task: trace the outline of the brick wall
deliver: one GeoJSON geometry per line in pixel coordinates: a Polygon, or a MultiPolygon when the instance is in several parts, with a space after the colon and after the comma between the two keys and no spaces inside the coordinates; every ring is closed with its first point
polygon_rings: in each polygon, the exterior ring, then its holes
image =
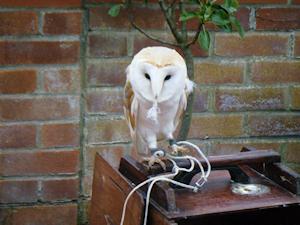
{"type": "Polygon", "coordinates": [[[80,36],[82,32],[82,25],[83,11],[79,0],[53,0],[49,1],[21,0],[0,0],[0,7],[0,148],[0,224],[10,225],[41,224],[49,225],[60,224],[77,225],[78,203],[78,198],[80,191],[80,107],[81,103],[80,97],[81,89],[80,36]]]}
{"type": "MultiPolygon", "coordinates": [[[[123,154],[130,154],[130,138],[122,113],[122,89],[125,79],[124,71],[134,54],[146,45],[155,45],[130,27],[124,11],[118,18],[112,18],[107,15],[109,1],[99,0],[50,0],[1,0],[0,5],[0,179],[0,224],[54,224],[83,224],[86,220],[86,212],[90,197],[94,154],[100,151],[115,167],[123,154]]],[[[235,34],[226,34],[213,29],[213,42],[208,54],[194,46],[193,51],[195,58],[195,78],[198,85],[194,110],[194,116],[189,138],[211,155],[238,152],[243,144],[261,148],[272,148],[281,153],[286,164],[300,171],[300,30],[300,2],[296,0],[240,0],[242,6],[238,16],[246,30],[246,37],[242,40],[235,34]]],[[[138,24],[153,34],[167,38],[172,38],[165,30],[167,26],[155,4],[149,9],[143,9],[135,12],[138,24]]],[[[195,25],[190,22],[189,27],[194,30],[195,25]]]]}

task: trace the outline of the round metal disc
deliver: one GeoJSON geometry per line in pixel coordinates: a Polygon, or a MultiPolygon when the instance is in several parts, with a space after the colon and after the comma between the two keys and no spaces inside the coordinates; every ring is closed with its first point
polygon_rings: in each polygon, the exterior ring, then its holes
{"type": "Polygon", "coordinates": [[[234,183],[233,185],[232,183],[231,189],[233,193],[241,195],[261,195],[270,192],[270,188],[264,185],[260,184],[250,184],[234,183]]]}

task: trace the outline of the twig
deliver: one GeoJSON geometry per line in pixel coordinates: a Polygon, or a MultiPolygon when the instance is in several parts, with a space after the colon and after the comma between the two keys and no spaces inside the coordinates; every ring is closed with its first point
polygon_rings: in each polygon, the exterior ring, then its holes
{"type": "Polygon", "coordinates": [[[201,30],[203,24],[201,23],[199,23],[196,34],[194,35],[193,39],[189,42],[187,43],[186,47],[188,47],[194,44],[197,40],[200,34],[201,30]]]}
{"type": "Polygon", "coordinates": [[[128,1],[127,2],[127,7],[131,12],[128,13],[128,18],[131,25],[134,28],[142,34],[148,38],[159,43],[170,46],[175,47],[179,47],[179,45],[175,43],[170,42],[163,40],[160,39],[160,38],[153,36],[148,33],[143,29],[137,25],[134,21],[132,9],[132,4],[130,0],[128,1]]]}
{"type": "MultiPolygon", "coordinates": [[[[181,24],[181,34],[183,38],[183,42],[186,43],[187,43],[188,37],[187,30],[187,26],[186,21],[182,21],[181,24]]],[[[184,7],[182,0],[180,0],[179,3],[179,9],[181,15],[185,10],[184,7]]]]}
{"type": "Polygon", "coordinates": [[[160,43],[166,45],[174,47],[179,47],[179,45],[175,43],[162,40],[159,38],[151,35],[141,28],[135,23],[134,22],[132,18],[132,15],[128,15],[131,26],[141,33],[148,38],[152,40],[160,43]]]}
{"type": "Polygon", "coordinates": [[[172,18],[174,15],[174,11],[172,7],[171,10],[171,14],[170,12],[166,6],[164,0],[159,0],[159,4],[162,11],[169,27],[172,33],[180,47],[182,45],[183,41],[182,35],[178,32],[178,30],[174,21],[172,18]]]}
{"type": "Polygon", "coordinates": [[[168,6],[166,10],[170,10],[168,9],[173,8],[177,0],[173,0],[171,4],[168,6]]]}

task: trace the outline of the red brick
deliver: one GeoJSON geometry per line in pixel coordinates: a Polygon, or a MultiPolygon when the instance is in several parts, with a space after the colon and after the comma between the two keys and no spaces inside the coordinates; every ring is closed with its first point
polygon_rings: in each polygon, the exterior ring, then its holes
{"type": "Polygon", "coordinates": [[[252,88],[234,89],[221,89],[217,90],[216,95],[216,107],[218,111],[237,111],[258,110],[267,110],[284,109],[284,90],[279,88],[252,88]]]}
{"type": "Polygon", "coordinates": [[[236,64],[238,63],[232,63],[226,62],[228,63],[210,62],[202,62],[200,63],[195,63],[195,82],[199,84],[230,84],[241,83],[243,82],[243,78],[244,70],[245,65],[242,63],[236,64]]]}
{"type": "Polygon", "coordinates": [[[280,84],[283,83],[289,83],[296,82],[296,83],[300,82],[299,69],[300,71],[300,62],[298,61],[277,61],[273,62],[257,62],[252,65],[252,80],[256,83],[263,83],[267,84],[276,83],[280,84]]]}
{"type": "MultiPolygon", "coordinates": [[[[95,8],[90,8],[90,29],[105,28],[120,28],[122,29],[127,28],[127,29],[131,27],[128,17],[129,12],[125,10],[121,10],[119,15],[116,17],[112,17],[108,15],[109,7],[99,7],[95,8]]],[[[144,8],[134,7],[132,12],[129,13],[133,16],[134,20],[137,25],[143,29],[163,29],[165,26],[165,20],[163,14],[159,8],[144,8]]]]}
{"type": "Polygon", "coordinates": [[[21,203],[36,202],[38,198],[38,182],[33,180],[0,180],[0,203],[21,203]]]}
{"type": "Polygon", "coordinates": [[[126,120],[114,119],[108,119],[94,120],[92,119],[87,122],[87,132],[88,130],[87,139],[89,144],[105,142],[124,142],[129,141],[131,140],[130,135],[129,129],[125,121],[126,120]]]}
{"type": "MultiPolygon", "coordinates": [[[[164,46],[169,47],[158,42],[152,40],[148,38],[143,35],[138,33],[134,37],[133,49],[134,55],[142,49],[149,46],[164,46]]],[[[174,37],[167,33],[163,32],[162,34],[162,32],[158,34],[152,34],[152,36],[154,36],[162,40],[164,40],[170,42],[175,43],[174,37]]]]}
{"type": "Polygon", "coordinates": [[[0,12],[0,35],[32,35],[37,34],[38,30],[38,18],[36,13],[31,11],[19,11],[17,12],[0,12]]]}
{"type": "Polygon", "coordinates": [[[47,225],[77,225],[77,205],[72,203],[72,204],[48,205],[29,206],[23,207],[15,207],[8,212],[9,216],[5,225],[42,225],[40,224],[47,225]]]}
{"type": "Polygon", "coordinates": [[[265,8],[261,9],[256,10],[256,29],[259,30],[282,30],[299,29],[300,27],[300,9],[294,8],[265,8]]]}
{"type": "Polygon", "coordinates": [[[208,115],[210,116],[204,115],[206,116],[200,115],[194,115],[193,117],[189,134],[188,138],[220,137],[236,137],[241,136],[243,135],[242,120],[242,116],[240,115],[208,115]]]}
{"type": "Polygon", "coordinates": [[[293,143],[288,143],[285,150],[284,160],[289,163],[296,163],[300,164],[300,143],[295,142],[293,143]]]}
{"type": "Polygon", "coordinates": [[[3,94],[14,94],[27,93],[31,93],[35,91],[36,89],[37,82],[37,78],[36,71],[32,70],[10,70],[6,71],[2,70],[1,72],[0,70],[0,93],[3,94]]]}
{"type": "Polygon", "coordinates": [[[101,89],[97,89],[97,91],[93,91],[88,93],[87,98],[87,108],[88,112],[95,113],[123,113],[123,89],[117,88],[112,88],[114,89],[108,88],[103,88],[101,89]]]}
{"type": "Polygon", "coordinates": [[[35,147],[36,145],[36,130],[35,126],[31,125],[0,125],[0,148],[26,148],[35,147]]]}
{"type": "Polygon", "coordinates": [[[42,0],[44,1],[36,0],[1,0],[0,5],[0,6],[7,7],[81,7],[81,1],[79,0],[63,0],[65,1],[57,0],[42,0]]]}
{"type": "Polygon", "coordinates": [[[0,65],[5,65],[28,64],[68,64],[77,63],[79,58],[79,42],[73,41],[63,41],[59,42],[55,41],[0,41],[0,52],[4,52],[0,56],[0,65]]]}
{"type": "Polygon", "coordinates": [[[209,91],[200,89],[200,91],[197,89],[195,89],[194,92],[195,95],[193,107],[193,112],[204,112],[208,110],[208,92],[209,91]]]}
{"type": "Polygon", "coordinates": [[[292,115],[273,115],[267,114],[269,115],[254,115],[249,117],[249,121],[250,135],[253,136],[299,136],[300,132],[300,116],[292,115]]]}
{"type": "Polygon", "coordinates": [[[291,101],[291,105],[292,109],[294,109],[299,110],[300,108],[300,87],[292,87],[291,92],[291,96],[292,100],[291,101]]]}
{"type": "Polygon", "coordinates": [[[89,38],[89,55],[92,57],[109,57],[126,56],[127,54],[127,39],[126,37],[122,35],[117,35],[100,34],[96,35],[90,35],[89,38]]]}
{"type": "Polygon", "coordinates": [[[249,34],[242,38],[235,34],[225,34],[217,33],[215,39],[215,54],[219,56],[253,56],[251,55],[258,56],[271,56],[286,55],[288,46],[288,35],[284,34],[281,35],[277,34],[249,34]]]}
{"type": "MultiPolygon", "coordinates": [[[[134,54],[135,54],[141,50],[142,49],[149,46],[160,46],[171,47],[150,39],[140,34],[139,34],[135,36],[134,41],[134,50],[133,48],[134,54]]],[[[191,46],[191,49],[193,56],[198,57],[204,57],[208,56],[208,52],[202,49],[197,42],[195,44],[191,46]]],[[[167,33],[161,33],[157,34],[153,34],[153,36],[161,39],[162,40],[172,43],[176,43],[174,39],[174,37],[167,33]]],[[[177,51],[182,55],[183,55],[183,53],[180,48],[176,48],[177,51]]]]}
{"type": "Polygon", "coordinates": [[[82,21],[81,23],[82,17],[82,13],[80,12],[66,12],[64,13],[46,13],[44,16],[44,21],[43,30],[44,34],[57,35],[63,34],[72,35],[77,35],[81,33],[81,27],[82,21]]]}
{"type": "Polygon", "coordinates": [[[292,0],[292,3],[295,4],[300,4],[300,0],[292,0]]]}
{"type": "Polygon", "coordinates": [[[130,62],[126,60],[121,60],[107,61],[101,60],[94,63],[90,63],[88,66],[88,71],[87,73],[89,85],[93,86],[94,85],[102,85],[107,86],[105,85],[114,86],[123,86],[125,85],[126,75],[125,71],[127,66],[131,63],[130,62]]]}
{"type": "Polygon", "coordinates": [[[43,75],[44,79],[44,90],[45,92],[54,93],[79,93],[80,87],[80,71],[78,70],[58,69],[46,69],[48,70],[44,70],[40,73],[43,75]]]}
{"type": "MultiPolygon", "coordinates": [[[[195,44],[191,45],[191,50],[194,57],[207,57],[208,55],[208,51],[202,49],[197,41],[195,44]]],[[[177,49],[178,52],[182,55],[183,55],[182,51],[179,49],[177,49]]]]}
{"type": "Polygon", "coordinates": [[[56,174],[72,174],[78,172],[79,156],[79,150],[72,150],[64,151],[53,151],[31,152],[12,152],[4,153],[0,154],[1,163],[0,166],[0,175],[3,176],[28,175],[33,175],[56,174]]]}
{"type": "MultiPolygon", "coordinates": [[[[160,46],[171,47],[169,46],[156,41],[150,39],[140,34],[137,34],[134,39],[134,55],[142,49],[149,46],[160,46]]],[[[195,44],[191,45],[191,49],[193,56],[198,57],[204,57],[208,56],[208,52],[202,49],[197,42],[195,44]]],[[[176,41],[174,39],[174,37],[167,33],[161,33],[157,34],[158,33],[151,35],[155,37],[156,37],[163,41],[171,43],[176,43],[176,41]]],[[[176,52],[177,50],[183,57],[183,53],[181,49],[179,48],[175,48],[176,52]]],[[[192,38],[192,37],[193,36],[189,37],[192,38]]]]}
{"type": "Polygon", "coordinates": [[[41,142],[43,147],[53,147],[74,146],[78,146],[79,144],[79,140],[80,136],[79,131],[79,125],[77,124],[47,124],[42,126],[41,133],[41,142]]]}
{"type": "Polygon", "coordinates": [[[245,30],[249,30],[250,24],[249,25],[250,17],[250,9],[248,8],[239,8],[236,14],[237,19],[239,20],[241,24],[244,29],[245,30]]]}
{"type": "Polygon", "coordinates": [[[95,8],[90,8],[89,13],[90,14],[89,21],[89,25],[91,29],[104,28],[117,28],[121,29],[126,28],[128,29],[130,26],[130,24],[126,16],[128,14],[122,10],[121,10],[119,15],[116,17],[112,17],[108,14],[109,8],[107,7],[99,7],[95,8]]]}
{"type": "Polygon", "coordinates": [[[67,97],[50,97],[36,98],[32,97],[28,98],[4,98],[0,99],[0,118],[2,121],[37,120],[66,119],[67,118],[79,118],[79,97],[69,96],[67,97]]]}
{"type": "Polygon", "coordinates": [[[265,150],[265,149],[269,150],[271,149],[279,152],[280,150],[281,143],[269,143],[265,140],[262,144],[262,142],[257,142],[249,140],[245,140],[238,143],[214,143],[212,146],[211,150],[209,151],[209,155],[222,155],[235,154],[240,152],[243,146],[244,147],[251,147],[255,148],[259,150],[265,150]]]}
{"type": "Polygon", "coordinates": [[[44,201],[48,201],[67,200],[74,200],[78,198],[78,191],[79,185],[78,180],[77,178],[73,178],[67,179],[69,178],[65,178],[63,179],[47,180],[43,180],[42,182],[41,195],[41,199],[44,201]]]}
{"type": "Polygon", "coordinates": [[[294,55],[296,56],[300,56],[300,34],[299,34],[295,36],[295,40],[294,55]]]}

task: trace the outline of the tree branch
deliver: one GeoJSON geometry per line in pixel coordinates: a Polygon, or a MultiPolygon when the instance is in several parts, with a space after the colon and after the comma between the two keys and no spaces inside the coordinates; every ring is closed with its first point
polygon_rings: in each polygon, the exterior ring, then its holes
{"type": "Polygon", "coordinates": [[[189,42],[187,43],[186,47],[190,47],[192,45],[197,41],[201,31],[202,27],[203,24],[201,23],[199,23],[196,34],[194,35],[193,39],[189,42]]]}
{"type": "Polygon", "coordinates": [[[177,0],[173,0],[169,6],[168,5],[167,10],[170,10],[168,9],[173,8],[177,0]]]}
{"type": "Polygon", "coordinates": [[[170,42],[163,40],[160,39],[160,38],[153,36],[148,33],[143,29],[137,25],[134,21],[133,15],[134,15],[133,11],[132,10],[132,4],[131,0],[126,1],[127,9],[129,9],[130,12],[128,14],[128,19],[132,27],[134,28],[142,34],[148,38],[159,43],[173,47],[179,47],[179,45],[175,43],[170,42]]]}
{"type": "MultiPolygon", "coordinates": [[[[187,26],[186,21],[182,21],[181,24],[181,34],[183,38],[183,42],[186,43],[187,43],[188,37],[187,30],[187,26]]],[[[184,7],[182,0],[180,0],[179,3],[179,9],[181,15],[185,10],[184,7]]]]}
{"type": "Polygon", "coordinates": [[[166,41],[159,38],[151,35],[137,25],[134,21],[132,17],[132,14],[131,14],[128,16],[131,26],[148,38],[152,40],[160,43],[166,45],[174,47],[179,47],[179,45],[175,43],[166,41]]]}
{"type": "Polygon", "coordinates": [[[178,44],[181,45],[183,43],[183,39],[179,32],[178,31],[176,24],[172,17],[174,16],[174,7],[168,8],[170,7],[167,7],[164,1],[165,0],[159,0],[159,4],[162,11],[169,27],[178,44]]]}

